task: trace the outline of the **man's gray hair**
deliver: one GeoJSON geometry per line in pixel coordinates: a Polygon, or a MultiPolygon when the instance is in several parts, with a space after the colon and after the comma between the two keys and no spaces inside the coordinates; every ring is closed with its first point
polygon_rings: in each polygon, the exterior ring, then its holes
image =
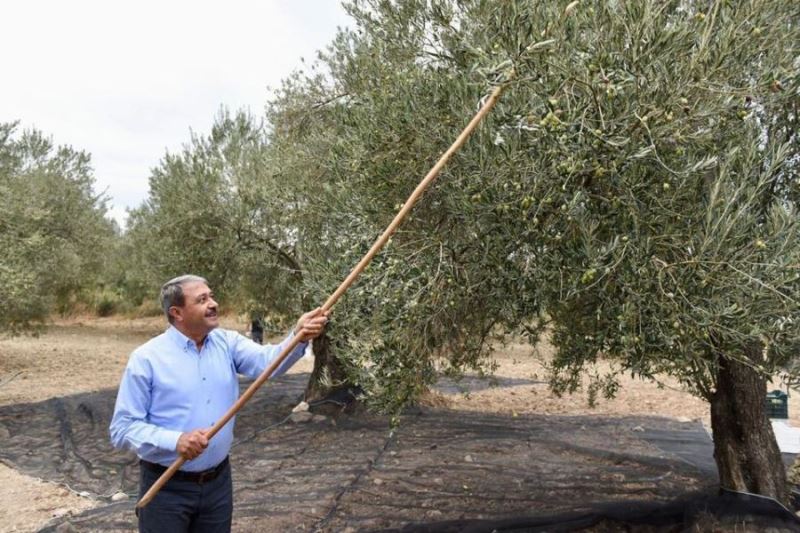
{"type": "Polygon", "coordinates": [[[172,279],[166,282],[162,287],[160,293],[160,300],[161,306],[170,324],[173,323],[173,318],[169,315],[169,310],[172,306],[181,307],[185,306],[185,299],[182,287],[185,284],[195,282],[201,282],[209,285],[205,278],[195,275],[187,274],[172,279]]]}

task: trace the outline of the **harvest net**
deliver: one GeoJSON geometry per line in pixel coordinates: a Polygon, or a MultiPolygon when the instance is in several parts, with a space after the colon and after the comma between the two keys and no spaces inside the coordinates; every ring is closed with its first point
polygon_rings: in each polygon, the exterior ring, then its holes
{"type": "MultiPolygon", "coordinates": [[[[792,514],[770,500],[730,494],[718,496],[712,444],[702,425],[655,417],[519,416],[425,408],[406,414],[398,428],[392,432],[385,418],[361,414],[293,423],[287,417],[302,396],[308,374],[294,374],[275,379],[256,395],[237,417],[235,443],[231,453],[234,475],[234,531],[619,531],[679,531],[699,523],[750,524],[757,530],[767,526],[789,531],[798,530],[792,514]]],[[[100,505],[79,515],[59,518],[43,530],[128,531],[137,528],[134,507],[138,486],[138,463],[133,455],[110,448],[107,429],[117,391],[110,390],[0,408],[0,460],[21,472],[90,493],[100,505]],[[121,491],[130,495],[128,501],[114,502],[110,496],[121,491]]]]}

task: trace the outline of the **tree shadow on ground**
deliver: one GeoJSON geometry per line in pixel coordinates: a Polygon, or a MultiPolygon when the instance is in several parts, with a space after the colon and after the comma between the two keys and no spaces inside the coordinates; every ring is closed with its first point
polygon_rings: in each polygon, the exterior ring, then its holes
{"type": "Polygon", "coordinates": [[[443,377],[434,385],[433,390],[438,392],[450,394],[476,392],[493,388],[507,388],[525,385],[546,385],[547,381],[523,378],[516,378],[493,376],[464,376],[458,379],[443,377]]]}
{"type": "MultiPolygon", "coordinates": [[[[237,417],[236,440],[231,455],[234,472],[234,531],[365,531],[470,519],[496,522],[513,517],[589,511],[598,505],[639,501],[661,504],[695,492],[713,490],[717,483],[710,439],[699,423],[682,423],[657,417],[511,416],[426,408],[405,417],[399,427],[391,431],[386,418],[363,414],[296,424],[287,420],[292,407],[301,399],[308,374],[281,376],[260,390],[237,417]]],[[[49,532],[68,523],[79,530],[128,531],[137,527],[133,509],[136,496],[138,465],[133,455],[110,448],[107,429],[115,397],[114,389],[33,403],[0,407],[0,460],[24,473],[65,484],[75,490],[90,492],[101,505],[76,516],[60,518],[44,529],[49,532]],[[110,496],[120,490],[130,495],[130,500],[112,503],[110,496]]]]}

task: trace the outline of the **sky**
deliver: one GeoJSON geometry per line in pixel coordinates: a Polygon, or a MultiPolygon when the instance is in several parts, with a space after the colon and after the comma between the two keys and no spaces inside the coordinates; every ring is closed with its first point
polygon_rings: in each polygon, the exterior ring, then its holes
{"type": "Polygon", "coordinates": [[[228,0],[224,2],[171,0],[123,2],[76,0],[29,0],[4,3],[0,20],[0,49],[3,57],[0,87],[0,122],[20,121],[20,129],[36,128],[52,138],[56,145],[67,145],[91,153],[97,190],[109,197],[109,215],[123,224],[126,209],[138,206],[147,197],[149,173],[168,151],[176,152],[190,139],[190,133],[207,134],[221,105],[233,110],[245,108],[260,116],[271,92],[291,72],[302,67],[301,58],[310,61],[334,38],[337,28],[352,24],[337,0],[228,0]]]}

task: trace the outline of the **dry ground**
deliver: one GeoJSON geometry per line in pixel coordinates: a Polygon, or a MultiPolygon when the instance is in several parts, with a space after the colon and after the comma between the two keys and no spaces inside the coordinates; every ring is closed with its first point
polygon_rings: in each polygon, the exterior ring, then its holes
{"type": "MultiPolygon", "coordinates": [[[[160,318],[135,319],[105,318],[107,319],[59,320],[38,337],[0,338],[0,405],[41,401],[49,398],[116,387],[129,354],[134,348],[165,328],[160,318]]],[[[674,381],[665,378],[665,389],[641,380],[626,379],[617,398],[609,401],[602,400],[595,408],[589,408],[584,397],[558,398],[552,395],[542,381],[545,373],[542,362],[550,356],[550,347],[545,344],[535,350],[522,344],[512,344],[495,352],[497,365],[496,378],[499,387],[487,387],[485,382],[467,378],[461,385],[471,391],[467,394],[455,392],[451,384],[439,398],[453,408],[475,411],[521,414],[531,413],[548,414],[659,415],[682,419],[699,419],[707,423],[708,409],[706,404],[682,391],[674,381]]],[[[38,529],[54,517],[69,513],[77,513],[95,505],[94,500],[77,494],[69,488],[25,476],[0,463],[0,531],[30,531],[38,529]]],[[[792,425],[800,425],[800,397],[793,396],[789,408],[792,425]]],[[[225,327],[245,331],[245,324],[232,317],[222,321],[225,327]]],[[[313,363],[305,358],[291,372],[310,372],[313,363]]]]}

